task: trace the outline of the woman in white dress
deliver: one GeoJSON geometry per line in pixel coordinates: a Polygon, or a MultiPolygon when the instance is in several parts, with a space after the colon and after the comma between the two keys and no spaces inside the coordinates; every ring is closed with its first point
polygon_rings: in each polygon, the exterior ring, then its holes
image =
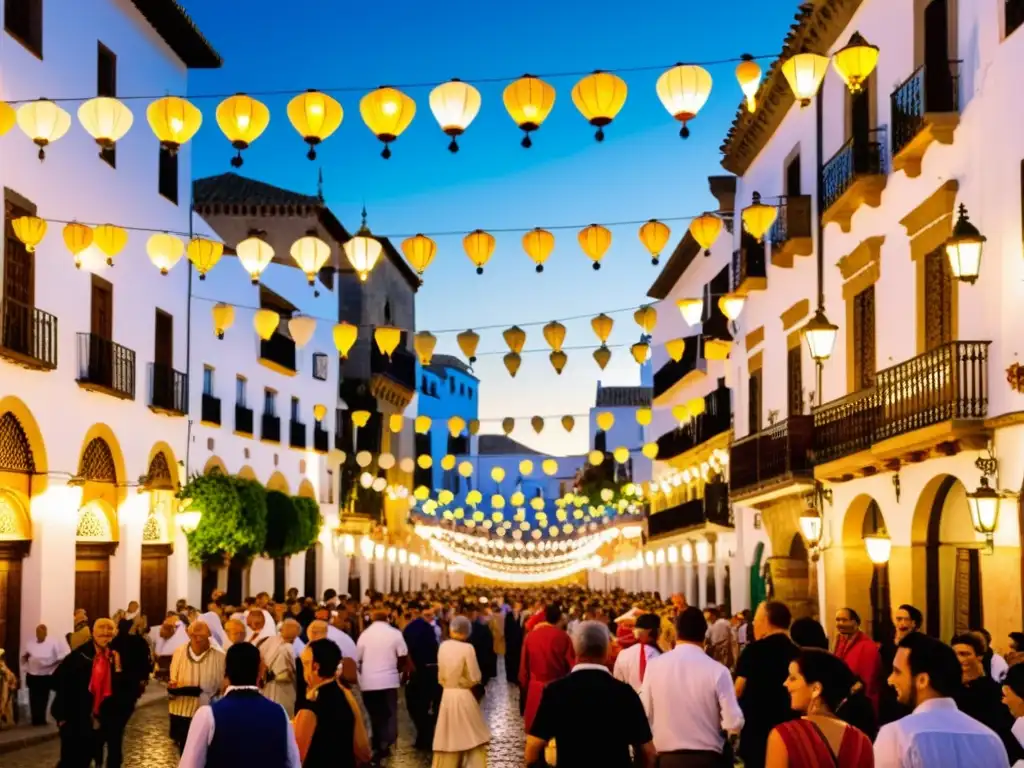
{"type": "Polygon", "coordinates": [[[443,692],[434,739],[432,768],[486,768],[488,747],[491,735],[472,689],[483,680],[474,649],[467,641],[471,632],[470,620],[461,616],[453,619],[450,628],[450,639],[442,643],[438,652],[438,676],[443,692]]]}

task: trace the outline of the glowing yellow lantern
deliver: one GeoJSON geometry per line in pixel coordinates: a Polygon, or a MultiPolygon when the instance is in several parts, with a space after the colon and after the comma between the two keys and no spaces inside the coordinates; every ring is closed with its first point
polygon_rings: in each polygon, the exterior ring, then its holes
{"type": "Polygon", "coordinates": [[[559,350],[551,352],[548,359],[558,375],[560,376],[567,362],[567,354],[559,350]]]}
{"type": "Polygon", "coordinates": [[[291,98],[287,106],[287,115],[294,128],[309,146],[307,159],[316,160],[315,147],[335,132],[340,127],[345,113],[340,103],[331,96],[312,89],[291,98]]]}
{"type": "Polygon", "coordinates": [[[592,224],[578,232],[578,240],[583,251],[593,262],[593,269],[600,270],[600,262],[610,246],[612,234],[607,228],[597,224],[592,224]]]}
{"type": "Polygon", "coordinates": [[[752,195],[752,200],[750,205],[743,209],[742,216],[744,227],[749,234],[756,238],[759,242],[763,242],[764,235],[768,232],[774,223],[778,214],[778,208],[762,203],[760,194],[756,191],[752,195]]]}
{"type": "Polygon", "coordinates": [[[233,326],[235,317],[234,312],[234,308],[230,305],[222,302],[214,305],[211,311],[216,335],[218,339],[223,339],[226,331],[233,326]]]}
{"type": "Polygon", "coordinates": [[[575,420],[573,416],[569,415],[566,415],[561,418],[561,423],[566,432],[571,432],[575,425],[575,420]]]}
{"type": "Polygon", "coordinates": [[[92,229],[86,225],[76,222],[70,222],[63,229],[63,238],[66,246],[74,257],[76,268],[81,268],[81,253],[87,249],[92,243],[94,238],[94,234],[92,229]]]}
{"type": "Polygon", "coordinates": [[[518,354],[521,353],[524,347],[526,338],[526,334],[522,329],[517,326],[513,326],[503,332],[503,336],[511,352],[518,354]]]}
{"type": "Polygon", "coordinates": [[[545,339],[554,352],[560,351],[564,342],[566,334],[566,330],[565,326],[555,320],[545,325],[543,329],[543,334],[545,339]]]}
{"type": "Polygon", "coordinates": [[[425,486],[419,486],[414,490],[413,495],[416,499],[420,501],[424,501],[428,499],[430,493],[429,489],[425,486]]]}
{"type": "Polygon", "coordinates": [[[760,83],[762,75],[761,67],[757,64],[749,54],[745,54],[735,71],[736,78],[745,97],[748,112],[752,113],[756,112],[756,96],[760,83]]]}
{"type": "Polygon", "coordinates": [[[740,315],[744,306],[746,297],[737,293],[727,293],[719,298],[718,305],[723,314],[731,321],[735,321],[740,315]]]}
{"type": "Polygon", "coordinates": [[[500,466],[496,466],[491,469],[490,475],[492,480],[497,483],[501,483],[505,478],[506,474],[504,469],[500,466]]]}
{"type": "Polygon", "coordinates": [[[554,235],[550,232],[541,228],[534,228],[525,234],[522,239],[523,248],[532,261],[536,264],[537,273],[543,272],[543,265],[551,255],[555,242],[554,235]]]}
{"type": "Polygon", "coordinates": [[[9,132],[17,123],[17,119],[16,110],[4,101],[0,100],[0,137],[9,132]]]}
{"type": "Polygon", "coordinates": [[[231,165],[237,168],[243,164],[241,152],[246,149],[264,132],[270,121],[270,110],[261,102],[243,93],[238,93],[222,101],[218,106],[216,112],[216,120],[222,131],[237,151],[236,157],[232,158],[231,165]]]}
{"type": "Polygon", "coordinates": [[[200,280],[206,280],[206,274],[220,261],[224,251],[224,246],[220,242],[201,237],[195,237],[189,241],[186,251],[189,260],[197,270],[200,280]]]}
{"type": "Polygon", "coordinates": [[[147,108],[147,120],[152,130],[164,148],[173,155],[177,153],[181,145],[186,143],[198,132],[203,120],[201,111],[187,100],[176,96],[165,96],[151,103],[147,108]]]}
{"type": "MultiPolygon", "coordinates": [[[[514,491],[509,500],[513,507],[521,507],[525,502],[525,495],[520,491],[514,491]]],[[[517,522],[522,520],[521,513],[517,513],[514,516],[517,522]]]]}
{"type": "Polygon", "coordinates": [[[314,418],[317,423],[322,422],[327,413],[327,409],[326,405],[322,404],[315,404],[313,408],[313,412],[314,418]]]}
{"type": "Polygon", "coordinates": [[[430,469],[433,463],[432,458],[429,454],[422,454],[417,457],[417,464],[422,470],[430,469]]]}
{"type": "Polygon", "coordinates": [[[356,410],[351,413],[351,419],[355,427],[362,428],[366,426],[371,415],[369,411],[365,410],[356,410]]]}
{"type": "Polygon", "coordinates": [[[133,123],[133,116],[129,108],[116,98],[100,96],[88,100],[81,104],[78,110],[78,118],[83,127],[102,149],[107,149],[113,148],[116,142],[125,135],[133,123]]]}
{"type": "Polygon", "coordinates": [[[34,252],[39,244],[45,236],[47,229],[47,223],[44,219],[34,216],[21,216],[12,220],[12,228],[15,234],[18,238],[25,246],[28,252],[34,252]]]}
{"type": "MultiPolygon", "coordinates": [[[[457,470],[460,476],[468,478],[473,474],[473,464],[469,461],[464,461],[459,464],[457,470]]],[[[472,490],[467,496],[467,503],[471,503],[470,498],[474,493],[472,490]]],[[[476,491],[477,496],[479,497],[479,491],[476,491]]]]}
{"type": "Polygon", "coordinates": [[[495,247],[495,238],[490,234],[480,229],[476,229],[468,234],[463,239],[463,246],[467,255],[476,268],[477,274],[482,274],[484,267],[491,257],[495,247]]]}
{"type": "Polygon", "coordinates": [[[679,362],[683,356],[686,346],[685,339],[681,338],[665,342],[665,349],[671,360],[675,362],[679,362]]]}
{"type": "Polygon", "coordinates": [[[646,407],[636,409],[635,418],[639,426],[646,426],[651,424],[653,416],[651,408],[646,407]]]}
{"type": "Polygon", "coordinates": [[[347,359],[349,352],[357,340],[358,336],[358,327],[345,321],[334,326],[332,333],[334,343],[339,354],[342,358],[347,359]]]}
{"type": "Polygon", "coordinates": [[[686,139],[690,133],[687,125],[688,121],[695,118],[708,99],[712,86],[712,79],[708,71],[699,66],[678,64],[659,76],[656,85],[657,94],[665,108],[674,118],[682,123],[679,135],[686,139]]]}
{"type": "Polygon", "coordinates": [[[323,240],[319,238],[314,230],[309,230],[306,235],[296,240],[290,247],[290,255],[298,267],[306,275],[309,286],[314,285],[317,276],[330,257],[331,253],[330,246],[323,240]]]}
{"type": "Polygon", "coordinates": [[[643,305],[633,315],[635,321],[646,335],[650,335],[653,331],[656,325],[657,319],[657,312],[651,305],[643,305]]]}
{"type": "Polygon", "coordinates": [[[414,100],[402,92],[394,88],[382,86],[364,96],[360,102],[360,111],[363,121],[375,136],[385,145],[381,156],[387,160],[391,155],[389,144],[397,139],[409,125],[414,117],[417,108],[414,100]]]}
{"type": "Polygon", "coordinates": [[[457,342],[461,350],[471,364],[476,361],[476,352],[480,338],[478,334],[471,329],[457,334],[457,342]]]}
{"type": "MultiPolygon", "coordinates": [[[[525,459],[520,462],[518,466],[520,474],[524,476],[528,476],[533,473],[534,466],[532,461],[525,459]]],[[[520,504],[516,506],[520,506],[520,504]]]]}
{"type": "Polygon", "coordinates": [[[381,326],[374,329],[374,339],[379,351],[390,359],[393,353],[397,348],[401,341],[402,332],[399,328],[391,326],[381,326]]]}
{"type": "Polygon", "coordinates": [[[531,425],[534,430],[539,435],[543,429],[544,425],[544,419],[539,416],[533,416],[531,419],[531,425]]]}
{"type": "Polygon", "coordinates": [[[472,435],[476,435],[479,433],[481,425],[479,419],[470,419],[467,426],[468,432],[472,435]]]}
{"type": "Polygon", "coordinates": [[[403,429],[405,420],[403,414],[389,414],[389,428],[392,433],[400,433],[403,429]]]}
{"type": "Polygon", "coordinates": [[[241,265],[249,275],[253,285],[258,284],[261,276],[274,257],[274,249],[264,240],[254,233],[250,233],[250,236],[240,242],[236,246],[236,255],[241,265]]]}
{"type": "Polygon", "coordinates": [[[690,416],[694,418],[706,412],[706,403],[704,399],[700,397],[696,397],[689,400],[686,405],[690,416]]]}
{"type": "Polygon", "coordinates": [[[644,444],[641,450],[643,456],[650,460],[656,459],[659,451],[658,443],[652,442],[644,444]]]}
{"type": "Polygon", "coordinates": [[[35,101],[24,103],[17,109],[16,116],[18,126],[39,148],[38,156],[41,161],[45,159],[45,148],[65,135],[70,127],[71,117],[69,113],[52,101],[41,98],[35,101]]]}
{"type": "Polygon", "coordinates": [[[456,78],[433,88],[429,96],[429,106],[443,132],[452,139],[448,147],[453,154],[459,150],[456,138],[462,134],[478,114],[481,104],[481,95],[475,87],[456,78]]]}
{"type": "Polygon", "coordinates": [[[456,464],[456,460],[454,455],[450,454],[446,454],[446,455],[442,457],[441,466],[444,471],[449,471],[453,470],[456,464]]]}
{"type": "Polygon", "coordinates": [[[297,315],[288,320],[287,326],[290,336],[298,348],[303,348],[311,341],[316,329],[316,322],[315,318],[305,315],[297,315]]]}
{"type": "Polygon", "coordinates": [[[672,414],[676,421],[682,424],[690,418],[690,414],[688,406],[685,404],[678,404],[672,407],[672,414]]]}
{"type": "Polygon", "coordinates": [[[185,245],[178,237],[165,233],[156,233],[149,238],[146,245],[147,253],[153,265],[157,267],[162,275],[166,275],[184,255],[185,245]]]}
{"type": "Polygon", "coordinates": [[[611,358],[611,350],[605,345],[603,345],[593,352],[593,356],[602,371],[604,370],[611,358]]]}
{"type": "Polygon", "coordinates": [[[450,490],[444,489],[439,492],[437,502],[441,505],[446,505],[450,503],[454,500],[454,494],[450,490]]]}
{"type": "Polygon", "coordinates": [[[418,356],[422,366],[426,366],[430,364],[435,347],[437,343],[437,338],[428,331],[422,331],[414,334],[414,348],[418,356]]]}
{"type": "Polygon", "coordinates": [[[802,52],[788,58],[782,65],[782,71],[794,95],[803,107],[806,107],[817,93],[827,70],[829,57],[809,52],[802,52]]]}
{"type": "Polygon", "coordinates": [[[261,339],[265,341],[270,339],[278,327],[280,320],[280,315],[275,311],[270,309],[262,308],[255,312],[253,320],[254,328],[261,339]]]}
{"type": "Polygon", "coordinates": [[[604,452],[597,450],[593,450],[588,453],[588,463],[592,466],[596,467],[602,465],[604,458],[604,452]]]}
{"type": "Polygon", "coordinates": [[[448,420],[447,424],[449,431],[452,437],[459,437],[466,426],[466,423],[464,419],[458,416],[453,416],[448,420]]]}
{"type": "Polygon", "coordinates": [[[851,93],[859,93],[863,88],[863,84],[876,68],[879,56],[879,48],[868,43],[859,32],[854,32],[847,45],[835,53],[832,58],[832,63],[834,68],[848,88],[851,93]]]}
{"type": "Polygon", "coordinates": [[[361,281],[366,281],[382,253],[383,247],[379,240],[373,237],[367,225],[365,205],[362,211],[362,221],[361,226],[355,236],[343,244],[343,249],[349,261],[359,276],[361,281]]]}
{"type": "Polygon", "coordinates": [[[521,357],[518,353],[510,352],[503,356],[503,362],[511,377],[514,378],[521,366],[521,357]]]}
{"type": "Polygon", "coordinates": [[[685,298],[677,300],[676,304],[684,320],[689,326],[693,327],[700,324],[702,319],[703,314],[704,300],[701,298],[685,298]]]}
{"type": "Polygon", "coordinates": [[[517,125],[526,134],[520,144],[525,148],[532,147],[531,132],[538,130],[551,111],[555,101],[555,89],[548,83],[534,76],[527,74],[507,86],[503,92],[503,101],[507,111],[517,125]]]}
{"type": "Polygon", "coordinates": [[[671,230],[667,225],[655,219],[650,219],[641,226],[638,232],[641,242],[651,255],[651,262],[654,266],[659,264],[660,254],[667,244],[671,235],[671,230]]]}
{"type": "Polygon", "coordinates": [[[506,436],[512,433],[514,429],[515,425],[515,419],[510,417],[506,417],[502,419],[502,430],[506,436]]]}
{"type": "Polygon", "coordinates": [[[415,418],[414,425],[414,429],[417,434],[427,434],[431,427],[432,421],[430,417],[425,415],[419,415],[415,418]]]}
{"type": "Polygon", "coordinates": [[[731,348],[730,341],[711,338],[704,340],[704,356],[706,360],[713,361],[722,361],[727,359],[731,348]]]}
{"type": "Polygon", "coordinates": [[[603,141],[604,136],[603,128],[611,123],[624,106],[628,91],[627,85],[623,79],[614,74],[597,70],[583,78],[574,86],[571,94],[573,103],[589,123],[597,128],[595,135],[596,141],[603,141]]]}
{"type": "Polygon", "coordinates": [[[610,430],[614,424],[614,416],[611,412],[603,411],[596,415],[596,423],[599,429],[606,432],[610,430]]]}
{"type": "Polygon", "coordinates": [[[631,353],[638,364],[643,365],[649,359],[650,351],[650,345],[646,342],[637,342],[630,346],[631,353]]]}
{"type": "Polygon", "coordinates": [[[710,256],[712,246],[717,239],[722,229],[723,225],[722,219],[714,214],[705,212],[704,214],[693,219],[690,224],[689,231],[695,240],[705,252],[705,255],[710,256]]]}
{"type": "Polygon", "coordinates": [[[437,242],[422,234],[417,234],[412,237],[407,238],[402,242],[401,247],[407,259],[420,276],[422,275],[435,258],[437,250],[437,242]]]}
{"type": "Polygon", "coordinates": [[[545,475],[554,476],[558,470],[558,464],[556,460],[549,457],[542,462],[542,470],[545,475]]]}

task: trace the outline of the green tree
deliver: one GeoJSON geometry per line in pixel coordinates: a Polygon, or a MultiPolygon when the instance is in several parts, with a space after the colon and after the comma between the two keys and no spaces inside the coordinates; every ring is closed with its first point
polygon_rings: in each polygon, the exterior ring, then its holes
{"type": "Polygon", "coordinates": [[[299,524],[296,537],[294,554],[310,548],[317,542],[323,522],[323,518],[317,500],[306,497],[293,497],[292,501],[297,511],[299,524]]]}
{"type": "Polygon", "coordinates": [[[178,499],[189,500],[189,509],[201,512],[200,522],[196,530],[187,535],[190,562],[195,565],[214,559],[238,556],[247,558],[261,551],[266,534],[266,512],[265,491],[258,482],[217,474],[193,476],[179,492],[178,499]]]}
{"type": "Polygon", "coordinates": [[[267,521],[264,551],[271,558],[284,557],[294,554],[294,547],[299,536],[300,521],[298,512],[292,498],[280,491],[267,491],[266,496],[267,521]]]}

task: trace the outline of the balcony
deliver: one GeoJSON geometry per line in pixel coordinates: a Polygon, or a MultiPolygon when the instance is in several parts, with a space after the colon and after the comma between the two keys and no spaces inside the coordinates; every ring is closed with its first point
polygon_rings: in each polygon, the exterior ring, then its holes
{"type": "Polygon", "coordinates": [[[221,403],[220,399],[205,393],[202,395],[201,408],[201,422],[205,424],[217,426],[221,426],[221,403]]]}
{"type": "Polygon", "coordinates": [[[884,469],[897,469],[902,461],[921,461],[933,447],[948,454],[975,442],[984,441],[983,423],[987,413],[988,341],[955,341],[877,373],[875,386],[816,408],[813,415],[815,426],[815,458],[818,476],[836,480],[851,479],[854,475],[873,474],[884,469]]]}
{"type": "Polygon", "coordinates": [[[749,499],[755,497],[761,502],[789,494],[793,485],[810,484],[813,474],[813,417],[809,415],[791,417],[732,444],[729,459],[731,495],[733,499],[749,499]]]}
{"type": "Polygon", "coordinates": [[[767,289],[766,255],[764,243],[758,241],[744,231],[741,237],[741,248],[733,253],[731,273],[733,277],[733,290],[742,294],[746,294],[752,291],[762,291],[767,289]]]}
{"type": "Polygon", "coordinates": [[[319,424],[315,424],[313,432],[313,449],[319,453],[327,453],[329,449],[329,435],[328,431],[322,428],[319,424]]]}
{"type": "Polygon", "coordinates": [[[296,348],[293,340],[279,333],[274,333],[269,340],[261,340],[259,362],[270,369],[287,376],[296,376],[296,348]]]}
{"type": "Polygon", "coordinates": [[[731,407],[730,390],[725,387],[720,387],[705,397],[705,412],[691,419],[682,426],[664,434],[657,439],[659,461],[668,461],[729,430],[731,426],[731,407]]]}
{"type": "Polygon", "coordinates": [[[78,373],[77,382],[82,388],[103,393],[122,399],[134,399],[136,372],[135,352],[100,336],[90,333],[78,333],[78,373]]]}
{"type": "Polygon", "coordinates": [[[785,198],[778,208],[778,215],[769,235],[771,242],[771,263],[777,267],[792,268],[795,256],[810,256],[813,252],[811,195],[799,195],[785,198]]]}
{"type": "Polygon", "coordinates": [[[907,176],[913,178],[920,175],[922,159],[929,146],[934,142],[948,145],[953,143],[953,135],[959,123],[959,87],[958,62],[950,62],[947,69],[929,70],[923,64],[891,94],[891,108],[893,132],[892,141],[892,163],[893,171],[903,170],[907,176]]]}
{"type": "Polygon", "coordinates": [[[242,435],[251,437],[254,433],[254,414],[253,410],[244,406],[236,404],[235,409],[235,433],[242,435]]]}
{"type": "Polygon", "coordinates": [[[395,349],[390,358],[382,353],[374,343],[371,348],[370,366],[371,378],[371,393],[376,397],[403,409],[410,403],[416,392],[416,356],[402,345],[395,349]]]}
{"type": "Polygon", "coordinates": [[[680,389],[706,376],[707,363],[699,353],[700,341],[700,335],[694,335],[685,338],[685,347],[681,359],[677,362],[670,359],[655,372],[653,379],[653,397],[656,404],[662,404],[659,400],[668,399],[680,389]]]}
{"type": "Polygon", "coordinates": [[[680,533],[710,525],[731,529],[735,526],[730,514],[728,496],[728,486],[723,483],[710,483],[705,486],[705,497],[690,500],[677,505],[651,514],[647,520],[649,538],[680,533]]]}
{"type": "Polygon", "coordinates": [[[294,420],[289,421],[289,443],[290,447],[300,449],[305,449],[307,442],[307,432],[305,424],[294,420]]]}
{"type": "Polygon", "coordinates": [[[188,395],[188,378],[185,373],[178,371],[167,365],[152,362],[149,367],[150,389],[150,407],[153,411],[175,416],[185,415],[187,411],[188,395]]]}
{"type": "Polygon", "coordinates": [[[825,165],[822,171],[823,205],[822,224],[826,226],[833,222],[839,224],[843,232],[850,232],[853,214],[863,205],[878,207],[887,182],[887,171],[884,128],[870,130],[864,137],[851,137],[825,165]]]}
{"type": "Polygon", "coordinates": [[[267,442],[279,443],[281,438],[281,422],[280,417],[271,414],[264,413],[261,418],[261,440],[267,442]]]}
{"type": "Polygon", "coordinates": [[[1005,0],[1005,37],[1009,36],[1024,23],[1024,0],[1005,0]]]}
{"type": "Polygon", "coordinates": [[[36,370],[54,370],[57,364],[57,317],[31,306],[6,297],[0,300],[0,356],[25,367],[36,370]]]}

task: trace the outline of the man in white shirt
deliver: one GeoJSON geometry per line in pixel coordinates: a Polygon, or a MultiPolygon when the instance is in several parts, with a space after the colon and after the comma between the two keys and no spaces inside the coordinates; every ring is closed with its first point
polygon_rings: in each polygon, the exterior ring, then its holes
{"type": "Polygon", "coordinates": [[[52,676],[60,661],[71,651],[66,643],[49,637],[46,625],[40,624],[36,629],[35,640],[28,643],[22,659],[25,664],[30,706],[32,726],[41,726],[46,724],[46,712],[52,688],[52,676]]]}
{"type": "Polygon", "coordinates": [[[719,765],[726,742],[721,731],[737,736],[744,725],[744,717],[738,703],[729,670],[704,652],[703,643],[708,629],[706,620],[699,609],[691,606],[683,610],[676,619],[677,645],[673,650],[652,660],[640,691],[640,698],[651,726],[655,747],[659,756],[659,768],[679,768],[692,765],[719,765]]]}
{"type": "Polygon", "coordinates": [[[344,616],[340,611],[332,615],[331,621],[327,627],[327,638],[334,642],[341,650],[344,658],[357,659],[357,647],[355,642],[352,638],[344,629],[344,616]]]}
{"type": "Polygon", "coordinates": [[[637,642],[619,653],[615,661],[613,674],[615,679],[628,683],[638,694],[648,666],[651,660],[661,655],[657,642],[660,629],[660,617],[655,614],[643,614],[636,621],[634,632],[637,642]]]}
{"type": "Polygon", "coordinates": [[[374,755],[379,760],[386,758],[397,740],[397,722],[398,692],[401,682],[401,671],[405,672],[408,662],[408,649],[401,632],[389,624],[387,611],[377,605],[371,612],[372,623],[362,632],[356,645],[356,656],[359,667],[359,684],[365,705],[370,717],[374,755]]]}
{"type": "Polygon", "coordinates": [[[266,668],[263,693],[268,698],[282,705],[289,717],[293,716],[296,697],[295,666],[295,657],[293,647],[276,634],[268,637],[263,634],[264,613],[255,609],[248,614],[248,625],[251,631],[251,643],[258,648],[266,668]]]}
{"type": "Polygon", "coordinates": [[[961,667],[952,648],[919,632],[912,632],[899,643],[888,682],[896,691],[900,703],[913,709],[912,713],[881,728],[874,745],[875,768],[974,768],[979,765],[988,768],[1008,768],[1009,764],[1005,747],[995,732],[959,710],[952,697],[960,687],[961,667]]]}

